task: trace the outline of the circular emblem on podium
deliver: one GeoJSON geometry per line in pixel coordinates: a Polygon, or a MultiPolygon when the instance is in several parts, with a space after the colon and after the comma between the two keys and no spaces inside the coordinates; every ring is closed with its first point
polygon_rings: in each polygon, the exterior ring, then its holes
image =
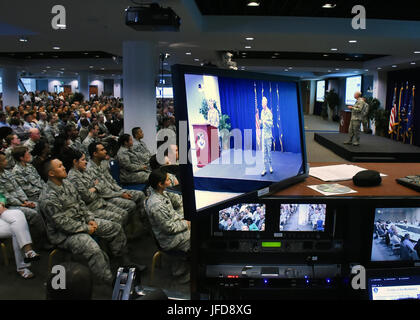
{"type": "Polygon", "coordinates": [[[344,126],[344,118],[342,117],[340,121],[340,125],[343,126],[344,126]]]}
{"type": "Polygon", "coordinates": [[[196,136],[198,137],[197,144],[197,145],[201,150],[205,148],[206,144],[206,142],[204,138],[204,135],[201,133],[200,133],[196,136]]]}

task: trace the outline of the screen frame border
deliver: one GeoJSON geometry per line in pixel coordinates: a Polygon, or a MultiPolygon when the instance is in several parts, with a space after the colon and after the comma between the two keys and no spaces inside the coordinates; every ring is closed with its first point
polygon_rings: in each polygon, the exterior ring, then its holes
{"type": "MultiPolygon", "coordinates": [[[[364,76],[362,75],[352,75],[354,76],[349,76],[345,77],[345,87],[344,104],[347,105],[351,105],[349,104],[348,104],[346,99],[347,93],[347,79],[352,78],[359,77],[361,78],[360,83],[360,92],[362,92],[362,96],[363,97],[365,96],[363,92],[362,91],[363,89],[364,76]]],[[[353,93],[354,95],[354,92],[353,93]]],[[[356,101],[357,103],[357,100],[356,101]]]]}
{"type": "MultiPolygon", "coordinates": [[[[241,202],[246,203],[258,203],[258,199],[262,196],[268,196],[290,185],[301,182],[309,176],[309,168],[307,160],[306,146],[301,92],[299,83],[300,79],[295,77],[288,77],[271,74],[259,73],[244,71],[221,69],[213,67],[201,67],[186,65],[176,64],[171,67],[175,114],[176,114],[177,140],[180,156],[181,153],[188,154],[190,149],[190,141],[187,141],[187,150],[180,150],[185,146],[181,146],[179,142],[179,121],[186,121],[188,124],[188,116],[186,92],[185,81],[185,74],[207,75],[243,79],[249,79],[278,82],[284,81],[294,83],[296,87],[300,133],[303,173],[270,185],[266,188],[241,194],[235,197],[201,208],[197,210],[196,206],[195,193],[190,190],[195,190],[194,185],[194,178],[192,170],[192,165],[188,160],[188,164],[180,164],[181,186],[185,218],[191,220],[197,218],[201,215],[206,214],[210,214],[241,202]]],[[[187,135],[189,138],[189,126],[187,126],[187,135]]]]}

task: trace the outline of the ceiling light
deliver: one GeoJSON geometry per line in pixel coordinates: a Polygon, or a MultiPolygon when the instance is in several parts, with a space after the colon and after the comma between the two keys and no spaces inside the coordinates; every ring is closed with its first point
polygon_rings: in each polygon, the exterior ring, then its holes
{"type": "Polygon", "coordinates": [[[65,70],[65,68],[61,68],[60,70],[65,70]]]}
{"type": "Polygon", "coordinates": [[[105,68],[101,68],[101,70],[105,70],[105,68]]]}
{"type": "Polygon", "coordinates": [[[19,41],[22,42],[26,42],[29,40],[27,38],[23,37],[19,38],[19,41]]]}
{"type": "Polygon", "coordinates": [[[50,66],[46,66],[46,68],[50,68],[50,66]]]}
{"type": "Polygon", "coordinates": [[[275,56],[276,54],[276,56],[281,54],[277,53],[274,53],[275,56]]]}
{"type": "Polygon", "coordinates": [[[189,52],[186,52],[186,55],[191,55],[193,53],[189,52]]]}
{"type": "Polygon", "coordinates": [[[93,66],[89,66],[89,68],[93,68],[93,66]]]}
{"type": "Polygon", "coordinates": [[[328,72],[333,72],[330,70],[328,70],[328,72]]]}
{"type": "Polygon", "coordinates": [[[51,49],[56,50],[60,50],[60,47],[56,46],[55,46],[51,49]]]}
{"type": "Polygon", "coordinates": [[[286,69],[284,70],[287,72],[290,70],[286,69]]]}
{"type": "Polygon", "coordinates": [[[357,43],[357,40],[349,40],[349,43],[357,43]]]}
{"type": "Polygon", "coordinates": [[[370,70],[368,69],[363,70],[366,72],[367,72],[370,70]]]}
{"type": "Polygon", "coordinates": [[[331,51],[338,51],[338,49],[336,48],[331,48],[331,51]]]}
{"type": "Polygon", "coordinates": [[[249,46],[245,46],[245,49],[251,49],[253,47],[249,46]]]}
{"type": "Polygon", "coordinates": [[[420,54],[420,51],[416,51],[413,53],[417,54],[420,54]]]}
{"type": "Polygon", "coordinates": [[[290,69],[290,70],[294,68],[292,67],[287,68],[290,69]]]}
{"type": "Polygon", "coordinates": [[[383,68],[379,67],[376,69],[380,70],[383,68]]]}
{"type": "Polygon", "coordinates": [[[198,62],[201,61],[197,58],[195,58],[194,61],[198,62]]]}
{"type": "Polygon", "coordinates": [[[415,62],[411,62],[411,65],[415,65],[417,63],[415,62]]]}
{"type": "Polygon", "coordinates": [[[96,55],[95,58],[99,58],[99,55],[96,55]]]}
{"type": "Polygon", "coordinates": [[[325,57],[326,57],[330,56],[327,54],[322,55],[325,57]]]}
{"type": "Polygon", "coordinates": [[[337,68],[334,70],[338,71],[341,69],[337,68]]]}
{"type": "Polygon", "coordinates": [[[85,51],[84,55],[88,55],[90,53],[86,52],[85,51]]]}
{"type": "Polygon", "coordinates": [[[347,61],[351,59],[347,58],[344,60],[348,60],[347,61]]]}
{"type": "Polygon", "coordinates": [[[261,4],[259,2],[255,1],[248,1],[247,7],[248,6],[253,7],[257,7],[261,4]]]}
{"type": "Polygon", "coordinates": [[[273,59],[278,58],[275,56],[270,57],[273,59]]]}
{"type": "Polygon", "coordinates": [[[252,37],[247,37],[246,40],[248,41],[252,41],[255,39],[252,37]]]}
{"type": "Polygon", "coordinates": [[[398,66],[396,65],[392,65],[393,68],[396,68],[398,66]]]}
{"type": "Polygon", "coordinates": [[[336,4],[327,3],[323,5],[322,8],[328,9],[332,9],[336,7],[336,4]]]}

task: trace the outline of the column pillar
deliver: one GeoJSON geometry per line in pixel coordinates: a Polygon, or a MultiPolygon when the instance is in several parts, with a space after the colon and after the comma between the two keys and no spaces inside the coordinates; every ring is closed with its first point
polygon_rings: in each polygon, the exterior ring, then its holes
{"type": "Polygon", "coordinates": [[[89,100],[89,72],[87,71],[81,71],[80,73],[79,71],[79,76],[78,87],[79,87],[78,91],[83,94],[84,98],[84,100],[89,100]]]}
{"type": "Polygon", "coordinates": [[[3,108],[6,106],[12,106],[19,107],[18,80],[17,69],[15,66],[3,67],[2,78],[2,87],[3,91],[2,98],[3,108]]]}
{"type": "Polygon", "coordinates": [[[381,108],[386,108],[387,87],[387,72],[375,72],[373,78],[374,76],[373,83],[373,97],[378,99],[379,100],[381,104],[381,108]]]}
{"type": "Polygon", "coordinates": [[[159,58],[156,44],[152,42],[140,41],[125,41],[123,44],[123,78],[124,88],[123,92],[124,114],[124,132],[131,134],[131,129],[138,126],[142,128],[144,133],[144,141],[152,153],[156,152],[156,125],[157,121],[156,112],[156,92],[155,81],[158,70],[159,58]]]}

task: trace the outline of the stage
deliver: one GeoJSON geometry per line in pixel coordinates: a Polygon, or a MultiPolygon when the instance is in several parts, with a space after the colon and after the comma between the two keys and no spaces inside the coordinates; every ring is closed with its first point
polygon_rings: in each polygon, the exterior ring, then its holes
{"type": "Polygon", "coordinates": [[[262,151],[238,150],[229,149],[222,152],[221,157],[215,160],[202,168],[194,168],[194,181],[196,190],[223,192],[244,193],[264,188],[276,182],[296,176],[300,172],[302,165],[302,155],[298,153],[279,152],[271,151],[273,172],[272,174],[267,170],[266,176],[261,176],[264,166],[262,151]]]}
{"type": "Polygon", "coordinates": [[[383,137],[361,133],[360,136],[360,146],[346,145],[342,143],[348,140],[348,134],[340,133],[315,133],[314,138],[318,143],[327,148],[346,160],[353,162],[420,162],[420,148],[409,144],[405,144],[383,137]]]}

